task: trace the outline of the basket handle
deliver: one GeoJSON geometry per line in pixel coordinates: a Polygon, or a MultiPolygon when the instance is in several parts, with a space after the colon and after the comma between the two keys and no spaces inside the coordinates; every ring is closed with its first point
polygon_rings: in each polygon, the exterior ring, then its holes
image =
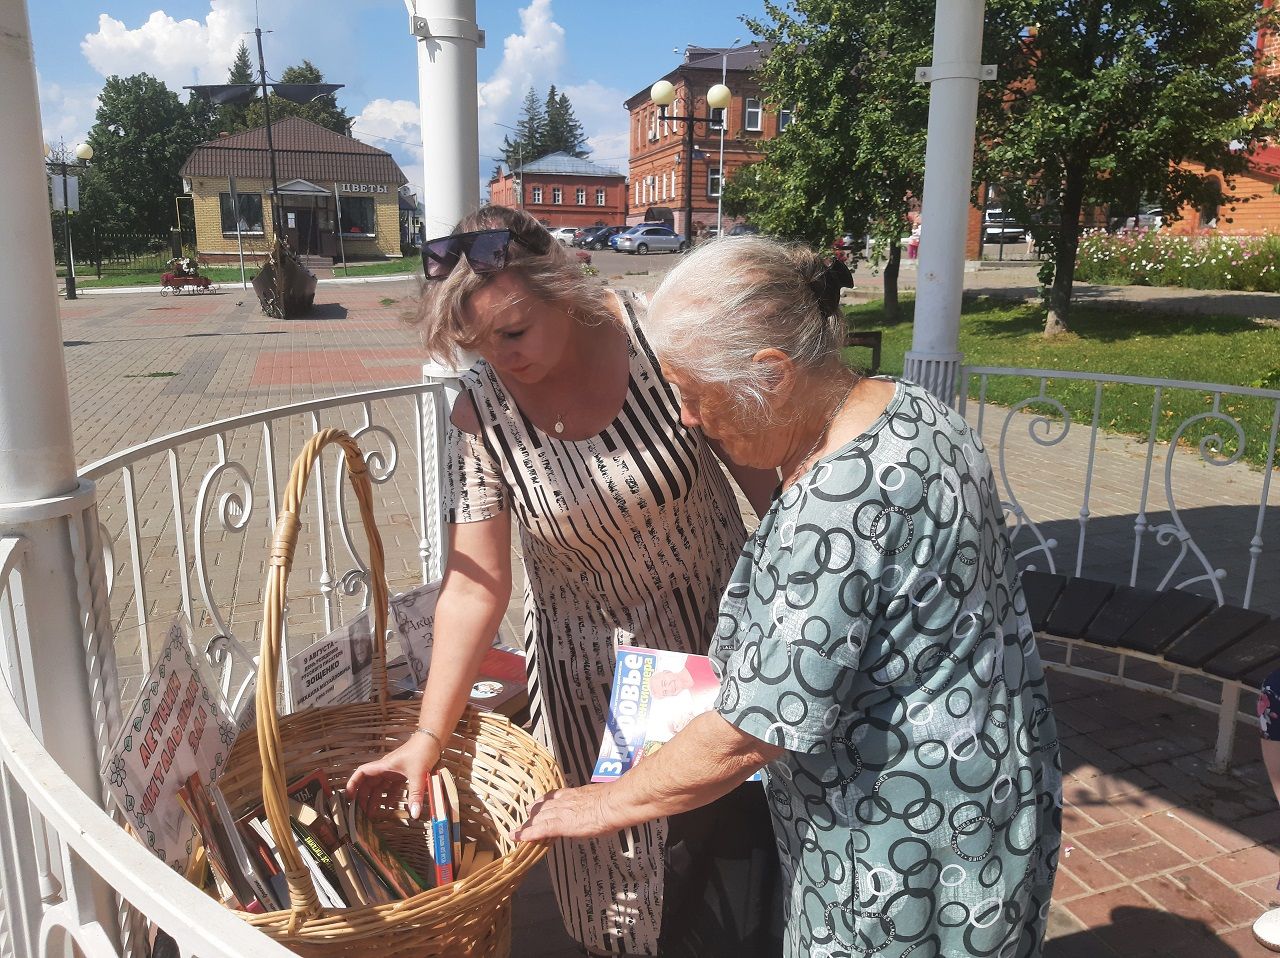
{"type": "Polygon", "coordinates": [[[269,555],[258,676],[255,698],[258,741],[262,770],[262,798],[270,827],[278,845],[288,885],[291,907],[290,931],[321,911],[314,883],[294,844],[290,827],[284,763],[276,695],[281,664],[280,660],[288,580],[300,530],[299,511],[311,472],[321,459],[324,448],[332,444],[342,447],[347,471],[357,499],[369,547],[368,584],[373,612],[373,677],[375,696],[385,712],[389,700],[386,673],[386,633],[389,602],[383,545],[374,517],[371,482],[364,456],[357,442],[344,430],[328,427],[312,436],[295,459],[284,494],[269,555]]]}

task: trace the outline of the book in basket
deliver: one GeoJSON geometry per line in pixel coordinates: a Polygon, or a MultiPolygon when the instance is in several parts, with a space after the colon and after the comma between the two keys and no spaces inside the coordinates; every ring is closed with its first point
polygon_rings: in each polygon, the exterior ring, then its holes
{"type": "Polygon", "coordinates": [[[618,646],[610,704],[604,736],[592,778],[594,782],[610,781],[617,778],[669,741],[696,716],[712,709],[719,690],[719,679],[708,657],[672,651],[647,649],[631,646],[618,646]]]}

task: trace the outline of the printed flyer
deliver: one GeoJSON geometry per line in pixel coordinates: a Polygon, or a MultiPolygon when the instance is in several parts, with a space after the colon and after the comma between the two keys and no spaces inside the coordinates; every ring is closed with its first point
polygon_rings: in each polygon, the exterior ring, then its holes
{"type": "Polygon", "coordinates": [[[296,710],[328,705],[345,704],[368,701],[373,693],[373,644],[371,612],[367,610],[288,660],[296,710]]]}
{"type": "Polygon", "coordinates": [[[193,846],[193,829],[177,797],[180,786],[194,773],[207,783],[217,780],[236,735],[236,726],[223,708],[216,686],[207,680],[191,645],[191,627],[184,617],[175,617],[151,672],[118,737],[109,752],[104,777],[110,793],[146,845],[165,863],[183,873],[193,846]]]}
{"type": "Polygon", "coordinates": [[[671,651],[661,651],[628,646],[618,646],[609,713],[604,737],[592,777],[592,782],[607,782],[617,778],[668,742],[696,716],[712,709],[719,690],[719,679],[707,657],[671,651]]]}

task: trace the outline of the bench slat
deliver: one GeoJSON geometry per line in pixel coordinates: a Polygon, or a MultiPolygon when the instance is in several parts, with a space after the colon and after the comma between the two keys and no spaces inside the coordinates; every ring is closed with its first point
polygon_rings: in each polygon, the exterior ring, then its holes
{"type": "Polygon", "coordinates": [[[1280,657],[1257,665],[1241,679],[1244,684],[1255,689],[1260,689],[1262,684],[1270,674],[1280,668],[1280,657]]]}
{"type": "Polygon", "coordinates": [[[1212,598],[1176,589],[1160,593],[1157,601],[1139,617],[1120,638],[1119,643],[1122,647],[1155,655],[1160,653],[1177,638],[1218,607],[1212,598]]]}
{"type": "Polygon", "coordinates": [[[1165,658],[1170,662],[1193,668],[1203,668],[1210,659],[1223,652],[1269,620],[1268,616],[1262,613],[1233,606],[1223,606],[1214,610],[1166,649],[1165,658]]]}
{"type": "Polygon", "coordinates": [[[1045,622],[1043,631],[1066,638],[1081,638],[1089,625],[1116,588],[1113,584],[1084,578],[1070,578],[1066,582],[1057,602],[1045,622]]]}
{"type": "Polygon", "coordinates": [[[1087,627],[1083,637],[1086,641],[1102,646],[1117,647],[1122,637],[1162,596],[1159,592],[1119,585],[1102,606],[1087,627]]]}
{"type": "Polygon", "coordinates": [[[1021,575],[1021,582],[1028,608],[1028,613],[1033,629],[1038,632],[1043,630],[1047,619],[1066,583],[1067,577],[1062,575],[1032,571],[1023,571],[1021,575]]]}
{"type": "Polygon", "coordinates": [[[1280,658],[1280,621],[1269,620],[1205,663],[1203,667],[1206,672],[1227,679],[1239,679],[1270,660],[1280,658]]]}

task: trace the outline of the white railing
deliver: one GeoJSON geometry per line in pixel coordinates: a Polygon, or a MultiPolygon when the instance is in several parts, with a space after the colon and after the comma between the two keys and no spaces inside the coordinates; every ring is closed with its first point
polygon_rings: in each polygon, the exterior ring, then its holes
{"type": "Polygon", "coordinates": [[[1263,564],[1267,511],[1280,427],[1280,391],[1185,381],[1031,369],[963,367],[957,408],[977,427],[991,453],[1020,566],[1157,589],[1180,588],[1207,594],[1219,602],[1280,612],[1280,570],[1263,564]],[[1144,434],[1128,439],[1107,431],[1134,406],[1142,410],[1144,434]]]}
{"type": "Polygon", "coordinates": [[[3,911],[0,915],[0,954],[56,958],[76,952],[89,958],[117,958],[123,933],[116,925],[121,901],[174,940],[179,955],[206,958],[287,958],[293,953],[258,932],[190,884],[181,880],[114,821],[61,770],[30,728],[24,692],[24,637],[29,635],[23,616],[23,538],[0,537],[0,636],[10,653],[3,665],[4,681],[0,683],[0,889],[3,893],[3,911]]]}
{"type": "MultiPolygon", "coordinates": [[[[323,426],[345,427],[365,449],[379,505],[393,592],[440,575],[443,528],[439,500],[441,457],[437,455],[437,436],[442,436],[447,403],[443,384],[428,384],[389,388],[280,407],[214,422],[147,442],[86,466],[81,475],[97,484],[102,539],[108,555],[109,591],[125,703],[151,665],[151,642],[159,641],[175,612],[190,618],[198,640],[221,670],[224,692],[234,701],[251,672],[261,616],[261,588],[279,493],[296,449],[323,426]]],[[[368,602],[367,563],[362,553],[358,514],[350,505],[340,456],[330,456],[316,474],[291,579],[289,627],[314,637],[330,631],[368,602]]],[[[293,698],[284,670],[285,707],[293,698]]],[[[286,632],[285,656],[295,651],[286,632]]]]}

